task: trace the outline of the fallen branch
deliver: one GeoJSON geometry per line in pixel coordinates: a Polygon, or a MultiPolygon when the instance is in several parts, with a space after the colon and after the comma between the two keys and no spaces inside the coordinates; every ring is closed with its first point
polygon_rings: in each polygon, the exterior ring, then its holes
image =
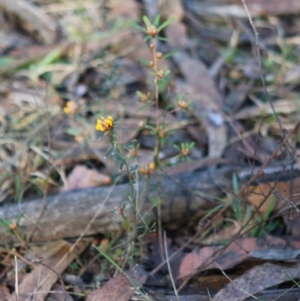
{"type": "MultiPolygon", "coordinates": [[[[85,232],[86,236],[116,230],[121,230],[122,217],[116,213],[112,213],[116,207],[120,207],[125,201],[127,205],[124,214],[128,219],[132,220],[132,211],[127,197],[130,187],[126,183],[114,187],[107,202],[102,203],[110,191],[112,187],[101,187],[59,194],[48,198],[45,211],[30,241],[37,242],[79,236],[85,229],[97,211],[99,212],[95,220],[85,232]]],[[[200,171],[183,173],[175,177],[163,176],[161,188],[162,206],[162,223],[170,223],[176,221],[177,224],[186,224],[186,219],[190,220],[195,215],[199,216],[202,211],[216,204],[212,197],[220,196],[232,190],[232,172],[236,173],[241,186],[246,183],[249,178],[254,178],[253,173],[258,175],[261,170],[239,170],[227,167],[213,171],[200,171]]],[[[38,217],[42,199],[38,199],[18,204],[8,205],[0,208],[0,220],[5,219],[10,223],[18,223],[17,234],[21,237],[25,237],[30,231],[38,217]]],[[[299,175],[300,171],[294,167],[286,168],[283,172],[282,167],[264,168],[265,176],[259,180],[278,181],[289,181],[299,175]]],[[[146,194],[147,198],[144,203],[141,212],[145,221],[150,222],[156,220],[156,211],[149,199],[156,196],[157,181],[151,181],[146,194]]],[[[0,245],[20,242],[17,236],[10,232],[3,225],[0,229],[0,245]]],[[[141,182],[139,188],[141,193],[146,183],[141,182]]]]}
{"type": "MultiPolygon", "coordinates": [[[[132,219],[132,211],[130,208],[130,203],[126,196],[129,191],[129,186],[125,184],[115,186],[108,201],[102,207],[102,202],[105,198],[111,187],[102,187],[58,194],[57,196],[48,197],[45,211],[32,237],[31,241],[36,242],[71,237],[78,237],[88,224],[100,206],[99,214],[90,228],[86,231],[86,235],[92,235],[98,233],[106,233],[107,231],[120,230],[122,218],[119,214],[112,213],[116,207],[120,207],[125,201],[128,205],[124,211],[125,216],[130,220],[132,219]]],[[[213,201],[195,194],[195,192],[199,192],[213,196],[220,196],[222,193],[222,188],[228,190],[230,183],[230,178],[226,177],[224,172],[214,175],[214,182],[207,172],[196,172],[194,173],[182,174],[175,178],[164,176],[162,179],[162,190],[161,192],[163,201],[162,210],[162,222],[167,223],[180,220],[184,221],[200,211],[213,205],[213,201]]],[[[0,219],[6,219],[9,223],[18,222],[17,232],[19,236],[24,237],[28,234],[36,221],[41,204],[41,199],[1,207],[0,210],[0,219]]],[[[155,220],[156,215],[156,211],[152,204],[149,200],[151,196],[155,197],[156,181],[150,182],[146,200],[143,205],[141,212],[147,222],[155,220]]],[[[0,227],[0,244],[20,242],[17,236],[10,232],[4,227],[0,227]]],[[[141,192],[146,183],[140,183],[140,190],[141,192]]]]}

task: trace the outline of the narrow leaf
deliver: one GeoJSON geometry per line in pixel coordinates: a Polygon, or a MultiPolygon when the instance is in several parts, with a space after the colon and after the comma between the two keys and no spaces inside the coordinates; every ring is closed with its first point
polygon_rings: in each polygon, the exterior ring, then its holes
{"type": "Polygon", "coordinates": [[[167,38],[162,37],[158,36],[157,35],[157,39],[165,42],[169,42],[169,39],[167,38]]]}
{"type": "Polygon", "coordinates": [[[174,20],[173,16],[172,18],[167,19],[165,22],[158,27],[158,32],[169,25],[170,24],[174,21],[174,20]]]}
{"type": "Polygon", "coordinates": [[[134,27],[139,30],[143,32],[145,31],[143,27],[142,27],[136,23],[135,22],[131,25],[134,27]]]}
{"type": "Polygon", "coordinates": [[[155,17],[154,24],[157,28],[158,27],[160,20],[160,15],[158,15],[155,17]]]}
{"type": "Polygon", "coordinates": [[[163,55],[162,59],[165,59],[172,56],[178,52],[179,51],[174,50],[174,51],[168,53],[164,55],[163,55]]]}
{"type": "Polygon", "coordinates": [[[141,58],[137,58],[136,60],[143,65],[147,66],[148,68],[149,64],[149,61],[145,60],[147,59],[141,58]]]}
{"type": "Polygon", "coordinates": [[[151,102],[147,102],[146,104],[137,109],[137,112],[139,112],[153,105],[152,104],[151,102]]]}
{"type": "Polygon", "coordinates": [[[147,35],[143,40],[145,42],[147,42],[150,38],[151,37],[147,35]]]}
{"type": "Polygon", "coordinates": [[[147,16],[143,16],[143,20],[146,26],[148,27],[152,26],[151,25],[150,21],[147,16]]]}

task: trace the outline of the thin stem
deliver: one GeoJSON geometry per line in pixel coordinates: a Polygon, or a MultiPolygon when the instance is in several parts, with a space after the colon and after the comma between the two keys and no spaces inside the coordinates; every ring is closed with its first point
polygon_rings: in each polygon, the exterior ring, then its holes
{"type": "MultiPolygon", "coordinates": [[[[156,55],[157,51],[156,50],[156,44],[155,37],[152,37],[152,45],[153,45],[152,49],[153,63],[154,63],[153,68],[155,74],[154,77],[155,98],[156,112],[156,134],[158,135],[159,128],[160,124],[159,107],[159,91],[157,81],[158,62],[156,55]]],[[[156,152],[158,153],[154,154],[158,156],[159,142],[159,139],[156,140],[158,141],[156,146],[157,148],[156,152]]],[[[158,161],[157,160],[157,165],[158,163],[158,161]]],[[[158,157],[156,159],[158,160],[158,157]]]]}
{"type": "Polygon", "coordinates": [[[131,198],[133,206],[133,218],[132,225],[129,237],[128,238],[128,246],[127,253],[124,260],[123,264],[123,268],[128,261],[128,260],[133,250],[133,246],[136,238],[137,232],[137,208],[136,195],[134,187],[134,181],[131,173],[126,159],[125,158],[124,152],[122,147],[120,143],[116,141],[113,136],[115,145],[119,151],[121,156],[123,160],[127,175],[128,175],[131,191],[131,198]]]}
{"type": "MultiPolygon", "coordinates": [[[[156,42],[155,37],[151,37],[152,49],[153,62],[154,78],[155,97],[156,113],[156,146],[154,152],[154,163],[156,168],[158,169],[160,165],[159,159],[160,143],[159,131],[160,129],[160,124],[159,101],[159,95],[158,78],[157,74],[158,70],[158,62],[157,55],[156,42]]],[[[162,231],[161,214],[161,210],[162,204],[160,195],[161,177],[161,176],[158,172],[157,177],[157,202],[158,224],[158,231],[160,250],[160,254],[163,261],[165,257],[163,251],[164,249],[162,231]]]]}

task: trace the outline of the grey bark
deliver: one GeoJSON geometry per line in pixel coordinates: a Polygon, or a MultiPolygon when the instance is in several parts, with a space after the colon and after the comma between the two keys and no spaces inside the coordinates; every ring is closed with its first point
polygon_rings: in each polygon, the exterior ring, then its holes
{"type": "MultiPolygon", "coordinates": [[[[80,235],[98,210],[100,211],[94,222],[86,232],[86,235],[92,235],[98,233],[105,233],[108,231],[121,229],[121,225],[122,217],[116,213],[112,213],[116,207],[121,207],[125,202],[126,206],[123,214],[131,221],[133,212],[127,196],[131,189],[128,184],[116,185],[112,190],[107,202],[103,202],[111,189],[110,187],[100,187],[72,192],[62,193],[55,196],[48,197],[45,210],[31,241],[36,242],[71,237],[76,237],[80,235]]],[[[162,223],[168,223],[174,221],[182,221],[189,220],[194,215],[212,205],[214,201],[208,197],[201,197],[196,193],[199,192],[212,196],[220,196],[222,193],[222,189],[228,189],[230,185],[230,179],[223,173],[216,175],[213,181],[207,172],[196,172],[194,173],[182,174],[174,178],[166,176],[162,176],[160,195],[162,199],[162,223]]],[[[18,222],[17,232],[21,237],[25,237],[30,231],[38,217],[42,202],[42,198],[18,204],[4,206],[0,208],[0,219],[6,219],[9,223],[18,222]]],[[[156,210],[150,200],[151,197],[156,197],[157,193],[157,181],[151,181],[148,186],[142,181],[139,186],[139,194],[143,194],[143,188],[148,187],[145,200],[140,211],[147,222],[155,221],[156,215],[156,210]]],[[[17,236],[8,231],[4,226],[0,226],[0,244],[13,243],[19,242],[17,236]]]]}

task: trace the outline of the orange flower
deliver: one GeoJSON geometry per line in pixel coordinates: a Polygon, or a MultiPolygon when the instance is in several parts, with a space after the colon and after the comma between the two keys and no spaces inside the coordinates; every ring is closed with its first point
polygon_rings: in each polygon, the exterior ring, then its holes
{"type": "Polygon", "coordinates": [[[150,176],[153,172],[155,168],[155,164],[152,162],[147,166],[141,167],[139,168],[139,172],[145,175],[146,175],[150,176]]]}
{"type": "Polygon", "coordinates": [[[69,101],[65,104],[67,105],[63,108],[64,113],[73,115],[74,114],[78,111],[79,107],[77,103],[73,101],[69,101]]]}
{"type": "Polygon", "coordinates": [[[104,117],[101,117],[101,119],[98,119],[96,125],[95,124],[95,129],[102,132],[105,132],[105,134],[108,134],[111,130],[113,126],[113,118],[110,116],[108,116],[105,120],[104,117]]]}

